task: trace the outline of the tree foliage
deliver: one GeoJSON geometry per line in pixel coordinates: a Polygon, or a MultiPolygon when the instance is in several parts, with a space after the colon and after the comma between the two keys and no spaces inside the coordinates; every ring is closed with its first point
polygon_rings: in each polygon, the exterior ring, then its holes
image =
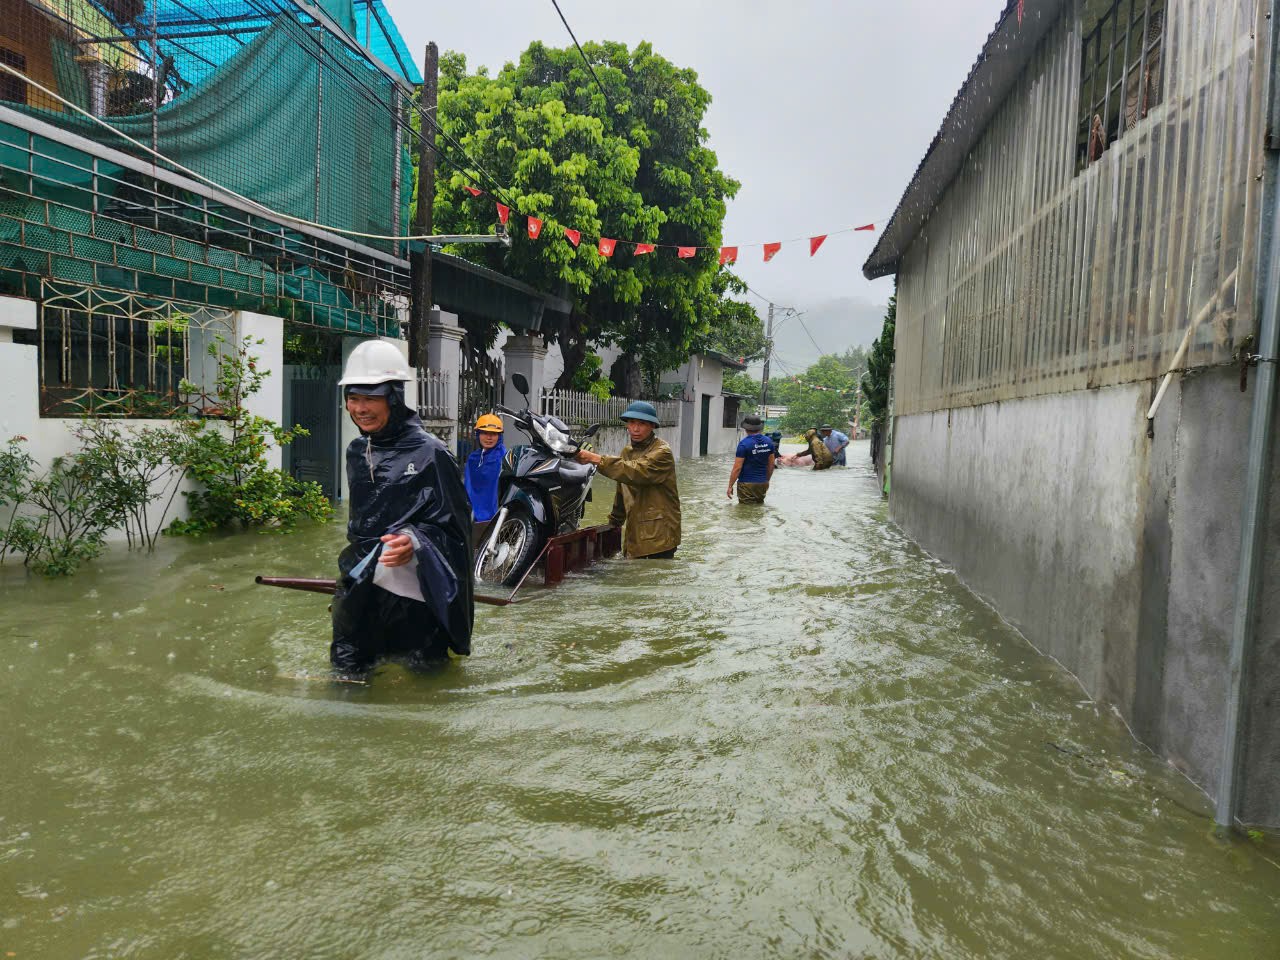
{"type": "MultiPolygon", "coordinates": [[[[173,534],[198,534],[226,528],[252,526],[291,530],[301,518],[324,520],[330,517],[330,504],[317,483],[299,481],[268,464],[269,444],[284,445],[307,432],[298,426],[289,431],[267,418],[251,413],[244,401],[260,391],[268,372],[259,368],[251,349],[262,342],[247,336],[227,350],[225,338],[216,337],[207,350],[219,365],[215,389],[218,419],[195,418],[179,422],[186,435],[180,463],[202,487],[187,494],[190,519],[175,521],[166,531],[173,534]]],[[[195,395],[196,385],[183,382],[183,391],[195,395]]]]}
{"type": "Polygon", "coordinates": [[[866,425],[872,428],[883,425],[888,409],[888,396],[890,375],[895,357],[894,340],[896,320],[896,294],[890,298],[880,337],[874,342],[868,357],[868,370],[861,380],[863,393],[866,397],[870,423],[866,425]]]}
{"type": "Polygon", "coordinates": [[[828,355],[820,358],[799,377],[802,383],[790,385],[794,390],[793,398],[787,403],[788,411],[781,424],[784,430],[797,432],[826,423],[842,431],[846,429],[855,400],[856,383],[849,370],[836,355],[828,355]]]}
{"type": "Polygon", "coordinates": [[[754,406],[759,404],[761,393],[761,381],[752,376],[749,372],[741,372],[727,373],[723,376],[722,387],[725,392],[741,394],[748,399],[749,405],[754,406]]]}
{"type": "Polygon", "coordinates": [[[726,288],[716,254],[727,202],[739,186],[720,169],[702,122],[711,99],[693,70],[678,68],[643,42],[631,50],[619,42],[587,43],[583,48],[609,98],[605,99],[574,48],[558,49],[536,42],[491,78],[483,71],[468,74],[463,56],[448,52],[442,59],[437,117],[446,136],[441,148],[467,172],[440,167],[434,206],[436,228],[442,232],[483,233],[494,229],[494,196],[473,198],[461,188],[476,183],[521,215],[513,224],[512,246],[465,246],[453,251],[572,301],[571,316],[542,332],[560,343],[565,359],[565,387],[593,343],[618,345],[633,368],[614,372],[620,390],[635,390],[642,373],[652,379],[720,322],[747,320],[737,308],[722,305],[726,288]],[[629,241],[707,247],[688,260],[662,254],[636,255],[629,244],[620,244],[610,260],[600,255],[592,239],[600,235],[629,241]],[[530,241],[524,233],[524,215],[544,219],[540,239],[530,241]],[[577,248],[565,240],[565,228],[579,229],[585,237],[577,248]],[[449,139],[461,144],[466,156],[450,149],[449,139]],[[498,189],[479,167],[502,184],[498,189]]]}

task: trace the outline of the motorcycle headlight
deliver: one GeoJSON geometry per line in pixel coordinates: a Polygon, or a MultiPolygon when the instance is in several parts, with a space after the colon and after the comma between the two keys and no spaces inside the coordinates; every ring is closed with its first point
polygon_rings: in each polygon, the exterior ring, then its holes
{"type": "Polygon", "coordinates": [[[570,437],[555,427],[548,424],[544,428],[544,437],[549,447],[556,453],[562,455],[571,455],[576,453],[577,448],[570,437]]]}

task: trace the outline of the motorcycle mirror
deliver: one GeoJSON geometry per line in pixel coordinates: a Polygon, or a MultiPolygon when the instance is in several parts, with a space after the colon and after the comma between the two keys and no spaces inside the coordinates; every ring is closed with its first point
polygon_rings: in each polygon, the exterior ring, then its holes
{"type": "Polygon", "coordinates": [[[600,423],[590,425],[583,435],[584,439],[594,436],[598,431],[600,427],[600,423]]]}
{"type": "Polygon", "coordinates": [[[518,392],[522,394],[527,400],[529,395],[529,383],[523,374],[517,372],[512,375],[512,382],[518,392]]]}

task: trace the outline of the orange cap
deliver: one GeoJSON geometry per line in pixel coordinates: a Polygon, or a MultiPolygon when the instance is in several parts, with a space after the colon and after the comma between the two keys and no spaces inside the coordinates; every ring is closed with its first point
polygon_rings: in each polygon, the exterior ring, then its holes
{"type": "Polygon", "coordinates": [[[479,417],[475,426],[475,431],[502,433],[504,432],[504,426],[500,418],[493,414],[484,414],[479,417]]]}

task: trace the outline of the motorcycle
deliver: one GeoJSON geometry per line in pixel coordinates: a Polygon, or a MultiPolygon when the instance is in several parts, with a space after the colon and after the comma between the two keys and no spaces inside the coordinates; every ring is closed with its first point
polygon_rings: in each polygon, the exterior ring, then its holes
{"type": "Polygon", "coordinates": [[[497,410],[531,437],[532,443],[512,447],[506,452],[499,476],[499,509],[486,539],[477,552],[474,568],[476,581],[514,586],[522,580],[530,566],[538,560],[548,538],[575,530],[583,516],[596,466],[577,463],[574,457],[584,442],[596,433],[600,425],[591,425],[580,437],[574,438],[570,427],[556,417],[537,414],[530,409],[528,381],[518,372],[511,380],[525,400],[525,411],[517,412],[498,404],[497,410]]]}

